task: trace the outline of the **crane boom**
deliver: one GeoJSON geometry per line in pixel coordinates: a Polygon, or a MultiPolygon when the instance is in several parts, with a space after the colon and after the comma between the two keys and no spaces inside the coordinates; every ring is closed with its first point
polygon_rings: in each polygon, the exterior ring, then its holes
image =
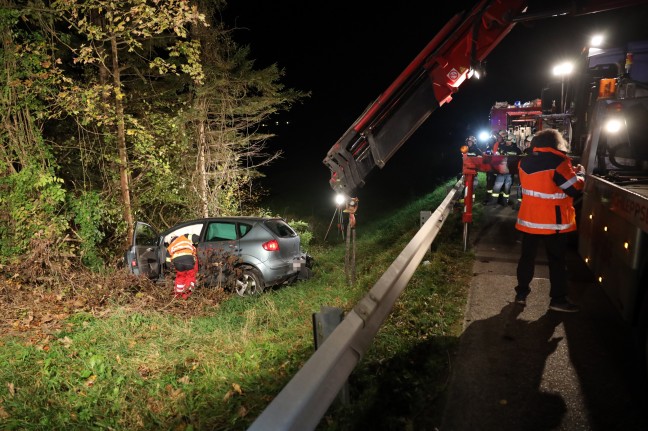
{"type": "Polygon", "coordinates": [[[335,191],[348,194],[364,184],[364,179],[375,166],[382,168],[395,153],[436,108],[450,101],[453,95],[469,75],[479,70],[481,62],[514,26],[514,19],[525,9],[525,0],[492,1],[482,0],[472,10],[455,15],[425,47],[387,89],[365,111],[330,149],[323,162],[331,169],[330,185],[335,191]]]}

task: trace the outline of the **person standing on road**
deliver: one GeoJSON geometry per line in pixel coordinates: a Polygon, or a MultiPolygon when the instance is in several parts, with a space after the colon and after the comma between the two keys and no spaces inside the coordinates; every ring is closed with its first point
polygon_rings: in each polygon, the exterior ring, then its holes
{"type": "Polygon", "coordinates": [[[197,268],[196,249],[192,242],[188,238],[189,235],[181,235],[171,239],[171,242],[167,249],[171,261],[176,271],[176,276],[174,284],[174,294],[176,298],[182,297],[182,299],[187,299],[195,288],[197,268]]]}
{"type": "MultiPolygon", "coordinates": [[[[504,206],[508,205],[513,178],[508,166],[508,160],[504,159],[500,164],[500,171],[497,173],[489,201],[485,204],[498,204],[504,206]]],[[[514,135],[508,135],[504,140],[504,142],[498,145],[498,154],[504,156],[514,156],[522,154],[517,146],[513,143],[514,139],[514,135]]]]}
{"type": "Polygon", "coordinates": [[[483,154],[481,150],[477,145],[476,143],[477,141],[476,137],[472,135],[465,139],[465,148],[462,148],[462,153],[463,153],[469,156],[480,156],[483,154]]]}
{"type": "Polygon", "coordinates": [[[567,299],[567,274],[565,254],[567,234],[576,230],[576,214],[572,199],[581,194],[584,186],[584,168],[580,165],[574,167],[566,154],[567,145],[559,131],[554,129],[547,129],[536,133],[532,140],[533,152],[519,160],[519,174],[523,197],[515,227],[522,232],[522,249],[517,268],[517,281],[515,302],[524,306],[530,290],[529,284],[533,278],[538,244],[540,240],[544,242],[549,263],[550,283],[550,309],[565,312],[576,312],[579,308],[567,299]]]}
{"type": "MultiPolygon", "coordinates": [[[[476,137],[472,135],[465,139],[465,144],[461,148],[461,152],[466,155],[470,157],[482,156],[483,154],[481,150],[477,145],[477,141],[476,137]]],[[[475,174],[473,182],[473,189],[472,198],[474,202],[475,196],[475,191],[478,185],[478,178],[475,174]]],[[[463,197],[458,201],[464,204],[467,191],[467,187],[464,187],[464,190],[462,194],[463,197]]]]}
{"type": "MultiPolygon", "coordinates": [[[[505,137],[509,134],[504,130],[500,130],[499,132],[493,133],[492,138],[494,138],[493,144],[489,146],[489,149],[485,152],[490,155],[498,155],[499,146],[503,144],[505,137]]],[[[492,194],[497,175],[497,172],[490,170],[486,174],[486,185],[487,195],[484,204],[488,205],[491,199],[492,194]]]]}

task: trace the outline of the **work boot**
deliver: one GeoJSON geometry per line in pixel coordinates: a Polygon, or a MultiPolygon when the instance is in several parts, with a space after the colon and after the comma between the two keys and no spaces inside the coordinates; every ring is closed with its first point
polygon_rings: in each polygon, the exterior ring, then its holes
{"type": "Polygon", "coordinates": [[[483,205],[488,205],[491,200],[492,192],[492,190],[488,190],[487,193],[487,194],[483,202],[483,205]]]}
{"type": "Polygon", "coordinates": [[[562,299],[552,299],[550,303],[549,308],[551,310],[563,312],[579,312],[579,307],[571,302],[565,298],[562,299]]]}
{"type": "Polygon", "coordinates": [[[506,201],[503,196],[500,195],[497,199],[497,204],[501,206],[506,206],[506,201]]]}
{"type": "Polygon", "coordinates": [[[516,285],[515,290],[516,293],[514,302],[520,305],[526,305],[526,299],[530,292],[530,288],[520,288],[522,287],[516,285]]]}

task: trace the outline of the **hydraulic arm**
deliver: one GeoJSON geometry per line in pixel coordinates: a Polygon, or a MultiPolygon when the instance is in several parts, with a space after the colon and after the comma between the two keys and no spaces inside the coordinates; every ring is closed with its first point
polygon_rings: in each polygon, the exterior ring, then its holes
{"type": "Polygon", "coordinates": [[[386,163],[436,108],[450,101],[453,95],[466,78],[480,72],[481,62],[513,27],[515,18],[524,10],[526,1],[520,0],[508,0],[504,1],[482,0],[472,10],[455,15],[427,45],[387,89],[364,112],[332,147],[323,162],[331,169],[330,185],[335,191],[349,195],[357,188],[363,185],[365,178],[375,166],[382,168],[386,163]]]}

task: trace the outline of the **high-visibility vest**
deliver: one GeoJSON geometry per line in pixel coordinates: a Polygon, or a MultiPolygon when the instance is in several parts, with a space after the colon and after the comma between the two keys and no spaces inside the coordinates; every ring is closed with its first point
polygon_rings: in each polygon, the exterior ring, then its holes
{"type": "Polygon", "coordinates": [[[171,260],[177,257],[185,255],[189,255],[196,256],[196,251],[195,247],[191,241],[184,235],[180,235],[168,246],[167,250],[170,256],[171,260]]]}
{"type": "Polygon", "coordinates": [[[576,214],[573,205],[573,197],[577,196],[582,192],[585,180],[574,172],[570,159],[564,153],[552,148],[542,147],[533,149],[533,153],[521,158],[519,165],[519,176],[523,196],[515,228],[521,231],[534,234],[550,234],[570,232],[576,230],[576,214]]]}

